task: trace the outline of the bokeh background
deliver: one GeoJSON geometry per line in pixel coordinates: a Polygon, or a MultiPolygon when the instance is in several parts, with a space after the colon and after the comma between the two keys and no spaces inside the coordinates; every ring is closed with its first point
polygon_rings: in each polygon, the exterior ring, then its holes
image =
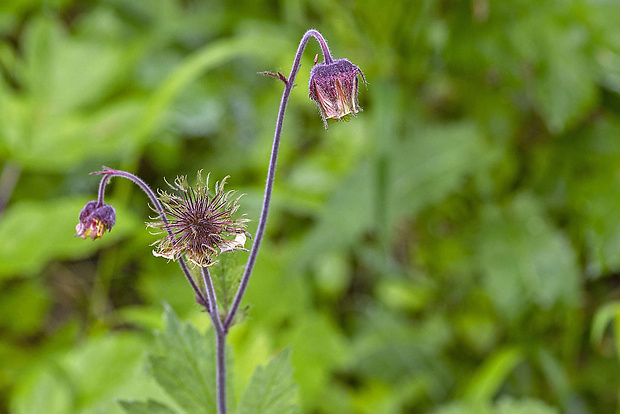
{"type": "Polygon", "coordinates": [[[231,332],[237,396],[255,368],[286,347],[291,347],[300,413],[618,413],[620,324],[620,4],[614,0],[470,0],[371,1],[297,0],[228,2],[221,0],[2,0],[0,8],[0,413],[121,413],[115,399],[161,397],[162,392],[149,376],[146,360],[154,330],[162,328],[163,301],[201,330],[209,327],[177,265],[152,256],[149,244],[156,239],[144,227],[151,213],[140,190],[117,178],[108,188],[108,200],[117,208],[117,226],[97,242],[72,237],[81,206],[95,197],[99,178],[87,175],[104,165],[134,172],[156,188],[180,174],[194,176],[202,168],[216,181],[230,174],[229,187],[246,194],[241,203],[255,230],[282,84],[258,71],[289,71],[298,42],[307,28],[318,28],[328,40],[335,58],[347,57],[364,71],[369,85],[359,91],[364,112],[350,122],[332,124],[326,132],[306,86],[318,45],[310,40],[288,109],[267,236],[245,300],[249,316],[231,332]]]}

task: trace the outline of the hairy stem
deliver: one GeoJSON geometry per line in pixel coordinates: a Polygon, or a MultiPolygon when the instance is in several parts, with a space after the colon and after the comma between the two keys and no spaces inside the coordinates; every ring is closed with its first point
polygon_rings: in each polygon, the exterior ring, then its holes
{"type": "Polygon", "coordinates": [[[240,285],[233,302],[231,309],[224,322],[224,329],[226,333],[231,325],[237,312],[244,294],[247,288],[252,271],[253,271],[258,252],[264,235],[271,199],[275,174],[278,153],[284,117],[287,104],[292,90],[294,86],[294,82],[300,66],[301,57],[309,39],[313,36],[320,44],[325,62],[328,63],[334,62],[324,37],[317,30],[311,29],[306,32],[302,38],[296,53],[289,77],[285,83],[285,87],[283,92],[279,109],[269,165],[261,213],[256,234],[253,244],[240,285]]]}
{"type": "Polygon", "coordinates": [[[201,267],[201,272],[205,287],[209,300],[207,311],[211,319],[214,328],[216,340],[216,353],[217,357],[216,374],[216,386],[217,406],[218,414],[227,414],[226,385],[226,367],[225,363],[226,359],[225,354],[226,346],[225,348],[227,333],[223,328],[222,322],[219,316],[219,311],[214,287],[210,273],[207,267],[201,267]]]}
{"type": "MultiPolygon", "coordinates": [[[[226,349],[226,338],[227,334],[216,329],[216,357],[217,361],[216,370],[216,382],[217,404],[217,408],[218,414],[227,414],[226,385],[226,357],[225,353],[226,349]]],[[[219,321],[219,316],[215,315],[215,316],[219,321]]]]}

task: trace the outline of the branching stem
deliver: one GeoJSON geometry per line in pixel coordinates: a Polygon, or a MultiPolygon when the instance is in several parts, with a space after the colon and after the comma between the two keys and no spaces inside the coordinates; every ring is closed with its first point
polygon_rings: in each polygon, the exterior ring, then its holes
{"type": "MultiPolygon", "coordinates": [[[[271,200],[284,117],[287,105],[301,61],[301,57],[309,40],[312,36],[320,43],[325,64],[334,62],[324,37],[316,30],[312,29],[306,32],[300,41],[288,79],[280,73],[275,74],[268,72],[262,73],[281,79],[285,85],[280,103],[267,175],[262,208],[255,237],[241,281],[229,312],[223,322],[220,318],[216,295],[211,276],[207,267],[201,267],[201,273],[205,288],[205,292],[201,290],[195,282],[183,257],[179,257],[179,264],[186,278],[197,296],[198,300],[206,309],[213,324],[216,338],[217,382],[217,406],[218,414],[227,414],[226,387],[226,339],[248,285],[265,231],[271,200]]],[[[133,174],[123,171],[104,167],[103,171],[92,173],[103,176],[99,186],[98,199],[98,205],[102,206],[104,202],[105,187],[112,177],[124,177],[137,185],[146,193],[160,217],[169,236],[174,237],[162,205],[156,195],[145,182],[133,174]]]]}
{"type": "MultiPolygon", "coordinates": [[[[222,325],[217,312],[217,305],[214,298],[209,298],[215,305],[211,307],[213,313],[217,313],[211,317],[215,326],[217,359],[217,388],[218,414],[226,414],[226,378],[225,361],[226,337],[237,313],[251,276],[265,231],[273,187],[279,147],[284,117],[290,94],[294,86],[294,82],[300,66],[301,57],[309,39],[313,37],[320,43],[325,63],[332,63],[333,59],[325,40],[318,31],[311,29],[306,32],[302,38],[297,50],[290,74],[287,78],[280,74],[276,75],[285,84],[280,104],[265,187],[262,208],[256,233],[243,276],[229,312],[222,325]]],[[[208,293],[212,286],[207,288],[208,293]]]]}

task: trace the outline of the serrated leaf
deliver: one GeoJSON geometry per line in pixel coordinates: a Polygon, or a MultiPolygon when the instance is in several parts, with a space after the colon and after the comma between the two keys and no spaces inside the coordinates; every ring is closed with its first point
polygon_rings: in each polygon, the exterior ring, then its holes
{"type": "Polygon", "coordinates": [[[152,400],[149,400],[145,402],[133,401],[119,401],[119,403],[125,412],[129,414],[177,414],[177,412],[169,407],[156,401],[152,400]]]}
{"type": "Polygon", "coordinates": [[[191,324],[182,324],[170,307],[166,306],[164,315],[166,330],[156,336],[156,354],[149,357],[152,373],[158,383],[177,404],[188,413],[203,413],[208,414],[216,412],[216,370],[214,341],[212,333],[202,335],[191,324]]]}
{"type": "Polygon", "coordinates": [[[289,414],[295,412],[295,407],[294,402],[296,391],[296,387],[293,381],[293,368],[291,364],[290,351],[288,350],[281,353],[270,361],[266,366],[257,368],[249,384],[238,405],[237,414],[253,414],[257,413],[266,414],[289,414]]]}

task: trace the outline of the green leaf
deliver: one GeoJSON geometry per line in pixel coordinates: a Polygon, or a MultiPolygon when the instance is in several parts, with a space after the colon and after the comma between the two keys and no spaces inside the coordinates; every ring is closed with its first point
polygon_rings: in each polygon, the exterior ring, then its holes
{"type": "Polygon", "coordinates": [[[176,414],[177,412],[165,405],[160,403],[153,400],[149,400],[145,402],[131,401],[119,401],[119,403],[126,413],[131,414],[176,414]]]}
{"type": "Polygon", "coordinates": [[[20,94],[9,89],[0,96],[0,110],[4,116],[0,117],[0,140],[8,148],[15,163],[32,170],[48,170],[59,171],[89,159],[105,157],[109,162],[110,155],[124,154],[131,142],[135,119],[139,115],[140,103],[132,96],[123,96],[119,100],[102,105],[101,101],[109,94],[114,93],[114,84],[127,73],[123,64],[135,52],[125,44],[95,41],[89,36],[70,36],[59,21],[46,14],[30,20],[24,32],[22,70],[16,72],[22,75],[20,94]]]}
{"type": "Polygon", "coordinates": [[[425,391],[429,394],[435,396],[445,395],[451,385],[451,378],[442,355],[453,339],[453,335],[450,323],[447,319],[439,315],[425,319],[414,325],[411,324],[409,319],[397,314],[391,313],[381,307],[372,308],[363,320],[361,332],[356,339],[352,354],[356,369],[365,377],[391,384],[400,384],[415,380],[424,382],[425,391]]]}
{"type": "Polygon", "coordinates": [[[501,398],[496,405],[496,414],[558,414],[561,412],[556,408],[552,407],[541,401],[532,398],[520,399],[507,398],[501,398]]]}
{"type": "MultiPolygon", "coordinates": [[[[135,136],[136,143],[138,148],[143,147],[151,137],[152,132],[157,128],[175,99],[187,86],[212,69],[235,58],[255,54],[260,54],[263,50],[261,40],[250,36],[228,39],[223,39],[209,43],[184,60],[174,71],[170,73],[151,97],[139,122],[136,127],[135,136]]],[[[135,158],[136,152],[128,150],[125,154],[125,162],[123,168],[131,170],[131,165],[136,162],[135,158]]]]}
{"type": "Polygon", "coordinates": [[[432,411],[431,414],[496,414],[494,410],[487,404],[464,402],[458,401],[460,402],[454,402],[440,406],[440,407],[432,411]]]}
{"type": "Polygon", "coordinates": [[[142,356],[145,345],[144,339],[137,334],[119,333],[91,339],[64,354],[47,359],[29,368],[17,384],[15,393],[11,402],[12,412],[23,413],[45,412],[54,414],[79,412],[100,413],[117,413],[121,411],[115,401],[118,398],[126,398],[130,395],[153,395],[155,384],[145,376],[143,368],[144,361],[142,356]]]}
{"type": "Polygon", "coordinates": [[[51,295],[42,280],[38,279],[23,279],[6,285],[0,292],[0,326],[7,338],[11,334],[19,336],[36,334],[47,319],[47,313],[51,305],[49,296],[51,295]]]}
{"type": "Polygon", "coordinates": [[[246,390],[241,399],[236,414],[253,414],[257,413],[266,414],[286,414],[293,413],[295,409],[294,401],[296,392],[296,387],[293,381],[293,370],[290,359],[290,351],[287,350],[281,353],[270,361],[266,366],[257,368],[246,390]]]}
{"type": "Polygon", "coordinates": [[[70,36],[57,18],[52,18],[50,14],[46,14],[31,21],[26,29],[25,38],[25,86],[34,101],[48,105],[50,110],[57,115],[74,109],[80,106],[98,101],[106,95],[122,69],[123,51],[127,44],[113,44],[98,41],[86,36],[70,36]]]}
{"type": "Polygon", "coordinates": [[[523,13],[520,17],[506,19],[502,30],[495,32],[498,38],[506,37],[505,42],[485,41],[491,44],[495,43],[494,53],[488,56],[491,65],[497,65],[491,59],[506,60],[505,76],[515,76],[517,83],[523,87],[532,100],[532,104],[543,120],[552,134],[558,134],[573,126],[586,116],[596,106],[599,92],[597,83],[600,72],[594,58],[600,51],[593,53],[594,45],[602,41],[592,39],[602,21],[596,18],[596,23],[584,21],[584,15],[594,10],[593,6],[589,10],[573,5],[562,5],[551,2],[542,2],[536,13],[523,13]]]}
{"type": "Polygon", "coordinates": [[[361,234],[372,225],[372,209],[368,207],[374,204],[371,184],[373,180],[372,170],[368,164],[364,164],[359,168],[334,192],[334,196],[323,209],[316,226],[307,234],[299,252],[291,264],[295,268],[303,267],[314,263],[315,259],[321,255],[340,251],[356,241],[361,234]]]}
{"type": "Polygon", "coordinates": [[[587,31],[576,27],[573,16],[567,17],[561,12],[555,14],[535,13],[514,25],[511,31],[511,40],[515,45],[517,50],[531,67],[535,74],[535,79],[532,83],[536,107],[552,133],[560,133],[583,117],[595,106],[597,97],[596,78],[598,74],[587,51],[590,40],[587,31]]]}
{"type": "Polygon", "coordinates": [[[496,404],[486,404],[466,402],[455,402],[442,406],[437,409],[432,411],[432,414],[558,414],[559,410],[550,406],[543,402],[535,399],[526,398],[517,400],[512,398],[504,397],[499,400],[496,404]]]}
{"type": "Polygon", "coordinates": [[[609,325],[613,322],[616,353],[620,358],[620,332],[618,329],[620,326],[620,302],[615,302],[606,304],[599,308],[594,316],[591,329],[590,338],[592,344],[596,346],[600,346],[602,345],[605,333],[609,325]]]}
{"type": "Polygon", "coordinates": [[[620,119],[610,114],[602,117],[575,136],[559,142],[553,158],[549,160],[549,166],[538,174],[555,177],[557,193],[562,195],[562,188],[566,188],[566,200],[558,200],[569,208],[571,230],[580,236],[575,245],[586,244],[586,254],[587,263],[585,267],[588,276],[597,277],[620,270],[620,217],[620,194],[617,176],[620,163],[620,119]],[[562,174],[554,174],[557,170],[562,174]]]}
{"type": "Polygon", "coordinates": [[[574,251],[568,239],[550,224],[536,198],[526,194],[521,194],[513,200],[512,204],[503,210],[495,207],[488,207],[483,214],[483,221],[478,237],[478,257],[483,277],[484,286],[497,309],[510,319],[519,317],[532,305],[548,310],[555,305],[576,303],[579,290],[579,271],[574,251]]]}
{"type": "MultiPolygon", "coordinates": [[[[216,413],[216,355],[213,335],[209,333],[201,334],[189,323],[183,324],[169,306],[165,305],[164,317],[165,331],[156,333],[154,353],[149,356],[151,374],[166,393],[185,413],[216,413]]],[[[170,409],[155,401],[138,402],[132,401],[125,401],[121,404],[126,410],[130,405],[132,412],[148,412],[150,407],[158,410],[163,413],[174,412],[170,409]]],[[[232,390],[233,380],[232,359],[229,355],[226,360],[227,366],[226,384],[229,410],[234,411],[235,402],[232,390]]],[[[226,354],[230,355],[230,348],[226,354]]]]}
{"type": "Polygon", "coordinates": [[[210,267],[210,272],[213,282],[220,312],[227,315],[242,277],[244,269],[244,265],[239,260],[242,253],[238,252],[229,252],[218,257],[218,265],[210,267]]]}
{"type": "Polygon", "coordinates": [[[570,411],[570,408],[577,397],[573,391],[569,375],[566,369],[557,358],[553,356],[549,350],[542,348],[537,353],[537,358],[541,369],[544,374],[551,389],[561,402],[564,410],[566,412],[570,411]]]}
{"type": "Polygon", "coordinates": [[[553,133],[561,133],[567,128],[572,126],[594,109],[598,95],[597,86],[591,78],[593,69],[582,61],[575,60],[572,54],[568,56],[548,63],[548,67],[542,72],[534,89],[534,93],[539,111],[543,117],[548,128],[553,133]]]}
{"type": "Polygon", "coordinates": [[[18,414],[41,413],[60,414],[73,412],[73,398],[71,386],[64,379],[61,374],[60,377],[57,372],[51,370],[46,372],[42,372],[33,382],[24,388],[19,388],[14,394],[11,406],[11,412],[18,414]]]}
{"type": "Polygon", "coordinates": [[[208,414],[216,412],[216,369],[214,340],[212,334],[200,334],[191,324],[182,324],[171,308],[167,306],[164,313],[166,330],[156,335],[156,354],[149,357],[152,373],[156,380],[169,396],[184,410],[188,413],[203,413],[208,414]]]}
{"type": "Polygon", "coordinates": [[[393,146],[389,164],[389,173],[387,195],[387,218],[391,229],[402,216],[415,216],[421,209],[439,202],[451,193],[460,189],[466,176],[485,167],[487,159],[481,134],[473,123],[458,123],[449,125],[423,128],[408,140],[393,146]]]}
{"type": "Polygon", "coordinates": [[[505,382],[508,376],[524,358],[523,351],[517,347],[511,347],[509,348],[501,349],[485,361],[483,365],[477,370],[469,380],[468,387],[463,397],[468,401],[476,403],[492,401],[505,382]]]}
{"type": "Polygon", "coordinates": [[[7,94],[0,97],[0,108],[6,116],[0,118],[0,142],[8,148],[15,163],[28,170],[41,171],[64,171],[70,166],[83,163],[91,160],[96,165],[107,163],[123,154],[131,143],[130,130],[139,110],[139,101],[127,100],[107,105],[91,113],[72,112],[62,116],[53,116],[47,112],[33,121],[33,114],[36,110],[36,104],[29,102],[25,102],[7,94]]]}
{"type": "Polygon", "coordinates": [[[304,403],[318,398],[330,388],[332,374],[340,368],[344,367],[350,355],[344,335],[336,324],[325,315],[315,312],[306,312],[296,318],[287,343],[292,343],[292,360],[297,368],[295,377],[304,403]],[[307,340],[312,337],[312,341],[307,340]]]}

